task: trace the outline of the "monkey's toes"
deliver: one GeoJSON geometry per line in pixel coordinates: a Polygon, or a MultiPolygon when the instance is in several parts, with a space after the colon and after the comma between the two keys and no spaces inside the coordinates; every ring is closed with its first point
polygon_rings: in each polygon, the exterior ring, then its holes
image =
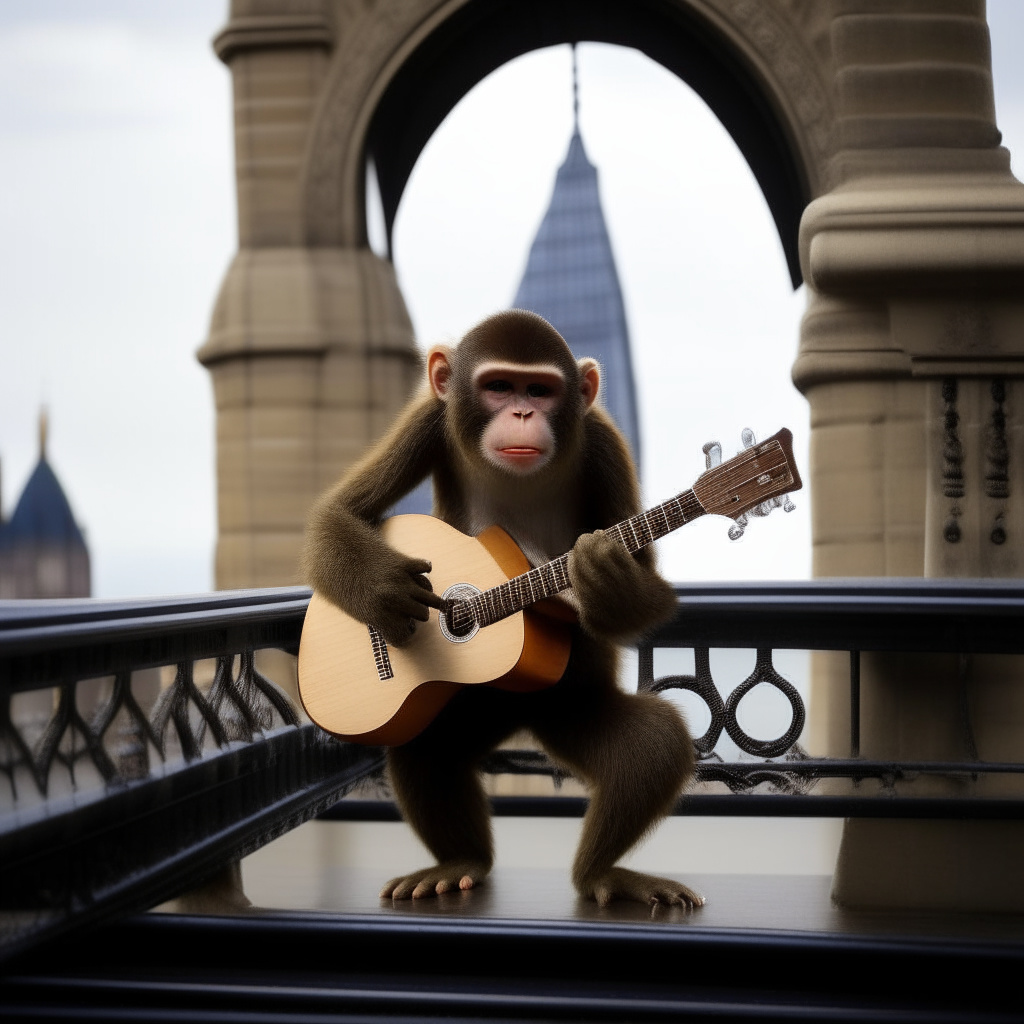
{"type": "Polygon", "coordinates": [[[418,899],[439,895],[443,895],[456,889],[464,891],[471,889],[488,874],[486,866],[462,862],[441,864],[390,880],[380,891],[380,898],[390,898],[395,900],[418,899]]]}
{"type": "Polygon", "coordinates": [[[658,887],[651,895],[648,900],[649,904],[654,908],[663,905],[683,907],[687,909],[692,909],[703,906],[706,902],[704,897],[682,884],[677,883],[666,886],[658,887]]]}
{"type": "Polygon", "coordinates": [[[614,868],[590,885],[581,888],[581,894],[596,900],[600,906],[607,907],[613,900],[622,899],[644,903],[655,909],[660,906],[674,906],[692,910],[705,904],[704,897],[688,887],[674,880],[648,875],[622,868],[614,868]]]}

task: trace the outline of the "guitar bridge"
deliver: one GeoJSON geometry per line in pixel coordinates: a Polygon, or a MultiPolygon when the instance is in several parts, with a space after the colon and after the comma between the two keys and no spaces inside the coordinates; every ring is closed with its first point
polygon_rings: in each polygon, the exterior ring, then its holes
{"type": "Polygon", "coordinates": [[[390,661],[386,643],[383,637],[372,625],[367,625],[371,641],[375,664],[379,679],[383,681],[393,678],[394,674],[390,661]]]}

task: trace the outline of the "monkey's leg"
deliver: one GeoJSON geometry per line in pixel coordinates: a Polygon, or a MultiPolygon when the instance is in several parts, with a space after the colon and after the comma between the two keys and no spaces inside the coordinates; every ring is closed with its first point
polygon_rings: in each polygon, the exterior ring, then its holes
{"type": "Polygon", "coordinates": [[[545,748],[591,786],[591,798],[572,872],[573,883],[580,894],[605,906],[617,897],[655,905],[701,906],[704,898],[681,883],[615,866],[616,862],[638,842],[669,812],[682,787],[692,778],[695,758],[691,739],[679,713],[672,705],[655,695],[633,695],[620,692],[608,675],[602,679],[563,679],[558,688],[567,685],[560,701],[545,709],[545,713],[532,727],[545,748]]]}
{"type": "Polygon", "coordinates": [[[471,889],[485,878],[493,865],[493,845],[489,806],[477,772],[480,758],[513,732],[518,724],[507,706],[515,696],[481,688],[463,690],[422,734],[403,746],[392,748],[388,755],[389,774],[402,815],[437,860],[437,865],[389,880],[381,891],[380,896],[398,899],[427,897],[457,889],[471,889]]]}

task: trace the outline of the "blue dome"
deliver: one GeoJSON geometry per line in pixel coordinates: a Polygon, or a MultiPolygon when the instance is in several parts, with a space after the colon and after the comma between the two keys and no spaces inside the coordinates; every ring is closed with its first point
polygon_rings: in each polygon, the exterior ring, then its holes
{"type": "Polygon", "coordinates": [[[29,543],[69,544],[85,547],[85,542],[63,490],[53,471],[45,460],[41,458],[27,483],[10,520],[0,528],[0,546],[11,546],[29,543]]]}

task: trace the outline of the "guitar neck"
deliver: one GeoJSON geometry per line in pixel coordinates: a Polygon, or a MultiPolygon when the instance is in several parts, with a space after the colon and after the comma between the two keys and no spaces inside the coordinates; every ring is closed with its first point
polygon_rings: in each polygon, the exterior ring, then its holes
{"type": "MultiPolygon", "coordinates": [[[[568,552],[526,573],[511,579],[474,597],[458,603],[453,610],[453,624],[457,629],[471,618],[482,627],[493,624],[539,601],[562,592],[571,586],[568,574],[568,552]]],[[[706,513],[692,488],[655,507],[611,527],[604,532],[623,545],[632,554],[706,513]]]]}
{"type": "MultiPolygon", "coordinates": [[[[606,532],[632,553],[705,514],[718,514],[734,518],[759,505],[764,515],[772,509],[772,502],[781,504],[780,496],[802,487],[792,454],[792,434],[784,428],[773,436],[702,474],[693,487],[664,503],[613,526],[606,532]]],[[[450,609],[451,621],[457,632],[475,622],[481,627],[496,623],[536,602],[570,588],[567,553],[558,558],[472,598],[454,602],[450,609]]]]}

